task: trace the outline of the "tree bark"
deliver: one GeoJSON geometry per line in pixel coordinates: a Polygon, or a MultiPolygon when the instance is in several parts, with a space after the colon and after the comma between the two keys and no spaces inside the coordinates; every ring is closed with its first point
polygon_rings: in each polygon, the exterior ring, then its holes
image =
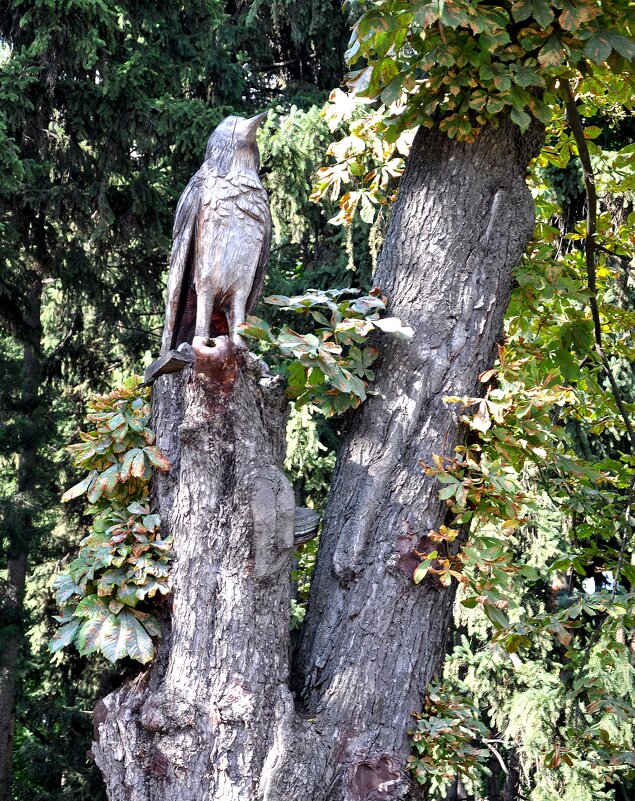
{"type": "MultiPolygon", "coordinates": [[[[12,769],[12,753],[15,728],[15,703],[18,663],[23,634],[23,609],[26,581],[28,553],[33,535],[33,505],[30,498],[37,481],[37,449],[38,437],[30,432],[18,457],[15,505],[15,525],[7,565],[7,583],[2,589],[1,607],[2,621],[5,630],[2,634],[0,664],[0,801],[7,801],[10,797],[12,769]]],[[[35,424],[29,420],[37,408],[41,376],[41,328],[40,317],[42,282],[39,277],[35,278],[27,297],[27,312],[23,321],[30,338],[24,342],[21,399],[22,411],[27,420],[27,429],[35,424]]]]}
{"type": "Polygon", "coordinates": [[[381,340],[373,395],[350,420],[333,481],[305,623],[291,675],[295,698],[287,687],[288,550],[259,558],[262,527],[269,527],[273,540],[288,542],[287,511],[293,498],[283,481],[260,410],[264,406],[247,372],[238,370],[235,389],[224,407],[193,375],[179,396],[178,379],[162,379],[157,420],[159,442],[176,465],[159,490],[162,514],[174,535],[177,555],[171,632],[153,669],[106,700],[97,721],[98,742],[94,748],[113,800],[180,799],[184,801],[374,801],[419,796],[405,770],[411,714],[421,708],[425,684],[440,671],[451,623],[454,590],[428,580],[416,587],[411,579],[428,534],[445,522],[448,507],[438,499],[438,485],[419,468],[435,454],[451,455],[462,436],[458,410],[442,401],[445,395],[474,394],[480,373],[493,362],[512,283],[511,270],[520,258],[534,228],[533,202],[524,180],[526,167],[543,138],[537,126],[524,136],[505,119],[497,129],[486,128],[474,144],[452,142],[437,131],[420,131],[414,141],[375,278],[390,299],[390,312],[414,327],[413,340],[381,340]],[[182,412],[180,446],[176,432],[182,412]]]}
{"type": "Polygon", "coordinates": [[[282,470],[286,403],[280,382],[263,373],[261,363],[249,354],[225,374],[207,375],[189,367],[182,373],[159,378],[153,394],[154,422],[158,445],[173,465],[168,477],[158,477],[155,493],[163,523],[174,536],[173,594],[171,624],[152,669],[104,700],[95,712],[99,739],[92,751],[105,777],[110,799],[173,799],[177,801],[213,799],[244,799],[253,797],[266,758],[278,706],[283,698],[288,702],[288,635],[290,612],[289,574],[295,507],[292,489],[282,470]]]}

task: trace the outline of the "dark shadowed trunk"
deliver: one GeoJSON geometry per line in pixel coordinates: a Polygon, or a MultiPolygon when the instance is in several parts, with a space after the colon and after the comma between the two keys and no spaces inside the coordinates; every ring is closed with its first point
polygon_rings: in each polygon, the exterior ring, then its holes
{"type": "Polygon", "coordinates": [[[5,801],[10,798],[13,741],[15,728],[15,703],[19,652],[24,634],[23,627],[24,601],[29,547],[32,539],[33,517],[33,505],[30,497],[37,480],[37,447],[38,437],[33,430],[34,422],[31,418],[37,407],[41,376],[41,334],[40,313],[42,286],[40,278],[34,277],[32,286],[27,297],[27,307],[24,320],[25,329],[29,337],[23,347],[23,361],[21,399],[21,409],[26,421],[23,447],[18,457],[18,466],[11,535],[7,565],[7,577],[0,599],[2,636],[0,640],[0,801],[5,801]]]}
{"type": "Polygon", "coordinates": [[[475,144],[455,143],[435,131],[420,132],[415,139],[375,279],[390,298],[390,311],[415,329],[412,341],[382,340],[374,394],[350,420],[332,486],[308,611],[288,687],[288,577],[293,496],[280,471],[281,407],[267,400],[273,388],[260,382],[252,360],[239,367],[234,387],[229,381],[224,399],[218,381],[189,372],[181,378],[163,378],[154,395],[158,441],[173,463],[172,473],[157,486],[162,515],[175,539],[176,561],[171,631],[153,668],[106,700],[97,712],[95,752],[113,800],[246,801],[363,801],[416,797],[404,768],[412,713],[421,708],[424,686],[441,667],[450,625],[454,590],[427,581],[416,587],[411,578],[427,535],[444,523],[447,511],[434,480],[424,476],[418,464],[437,454],[451,454],[461,435],[457,409],[444,403],[443,396],[473,394],[479,373],[492,364],[511,287],[511,268],[518,262],[533,230],[533,204],[524,180],[526,165],[542,139],[539,130],[524,136],[504,121],[499,129],[485,129],[475,144]]]}

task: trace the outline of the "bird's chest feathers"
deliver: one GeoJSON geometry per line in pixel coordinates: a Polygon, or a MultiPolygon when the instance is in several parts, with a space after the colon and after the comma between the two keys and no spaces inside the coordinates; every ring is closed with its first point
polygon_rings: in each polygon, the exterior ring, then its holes
{"type": "Polygon", "coordinates": [[[220,226],[246,225],[250,227],[251,221],[261,225],[267,222],[268,211],[267,196],[257,174],[243,170],[231,171],[224,176],[218,175],[214,169],[208,175],[204,183],[201,200],[201,216],[208,219],[212,217],[220,226]]]}

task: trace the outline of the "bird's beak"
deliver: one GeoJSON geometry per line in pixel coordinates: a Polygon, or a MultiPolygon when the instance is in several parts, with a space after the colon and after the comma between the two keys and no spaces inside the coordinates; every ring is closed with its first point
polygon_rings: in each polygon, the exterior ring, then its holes
{"type": "Polygon", "coordinates": [[[268,111],[266,111],[253,117],[248,119],[247,121],[249,124],[250,129],[255,130],[260,124],[268,115],[268,111]]]}

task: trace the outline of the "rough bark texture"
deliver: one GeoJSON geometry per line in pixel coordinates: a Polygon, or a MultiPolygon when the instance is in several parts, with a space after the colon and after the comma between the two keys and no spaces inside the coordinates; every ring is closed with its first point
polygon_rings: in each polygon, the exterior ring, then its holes
{"type": "MultiPolygon", "coordinates": [[[[524,136],[504,121],[499,129],[485,129],[475,144],[454,143],[435,131],[418,133],[411,153],[375,279],[390,298],[390,311],[415,328],[412,341],[382,340],[374,395],[350,421],[333,482],[307,616],[293,670],[294,700],[286,689],[287,560],[269,553],[258,557],[259,525],[269,529],[272,537],[288,537],[283,509],[294,502],[265,443],[270,441],[246,374],[240,371],[231,401],[220,409],[195,379],[185,386],[180,464],[159,488],[162,511],[178,541],[172,634],[156,667],[134,685],[105,700],[96,755],[107,779],[111,799],[314,801],[375,801],[417,796],[404,770],[412,712],[421,708],[423,688],[443,663],[454,592],[429,581],[416,588],[411,578],[418,561],[413,550],[426,550],[425,536],[443,523],[448,509],[437,497],[438,485],[423,475],[418,461],[451,452],[461,436],[457,410],[442,401],[446,394],[473,394],[479,373],[491,365],[511,287],[511,270],[520,258],[533,229],[533,204],[524,179],[526,166],[541,139],[539,130],[524,136]]],[[[165,410],[157,417],[161,445],[173,459],[178,450],[179,393],[174,379],[166,378],[160,391],[165,410]]]]}
{"type": "Polygon", "coordinates": [[[279,698],[288,692],[289,563],[293,541],[294,500],[292,490],[280,467],[284,454],[284,403],[280,383],[263,375],[260,363],[249,355],[236,366],[235,381],[224,386],[217,375],[206,375],[188,367],[182,374],[161,377],[153,393],[157,444],[170,459],[173,469],[155,487],[162,519],[175,537],[171,631],[164,639],[154,667],[108,698],[95,711],[100,743],[93,746],[94,757],[104,773],[110,799],[173,799],[177,801],[215,799],[245,799],[253,796],[262,768],[279,698]]]}
{"type": "Polygon", "coordinates": [[[422,474],[418,461],[431,463],[433,453],[451,455],[460,438],[459,409],[442,401],[445,395],[472,395],[476,389],[478,375],[492,363],[512,285],[511,269],[519,260],[534,229],[533,202],[525,182],[525,168],[540,139],[540,131],[522,139],[516,127],[503,123],[499,130],[485,129],[475,144],[455,143],[436,133],[420,131],[415,141],[374,280],[390,298],[390,312],[415,328],[413,340],[382,342],[374,396],[361,408],[340,451],[294,678],[307,713],[317,717],[328,738],[338,742],[341,777],[328,799],[391,797],[379,794],[378,784],[394,780],[392,798],[400,795],[392,765],[402,768],[411,713],[421,708],[423,688],[443,663],[454,592],[427,580],[421,588],[414,585],[411,578],[418,561],[411,550],[432,550],[424,538],[444,522],[448,507],[438,499],[438,483],[422,474]]]}

